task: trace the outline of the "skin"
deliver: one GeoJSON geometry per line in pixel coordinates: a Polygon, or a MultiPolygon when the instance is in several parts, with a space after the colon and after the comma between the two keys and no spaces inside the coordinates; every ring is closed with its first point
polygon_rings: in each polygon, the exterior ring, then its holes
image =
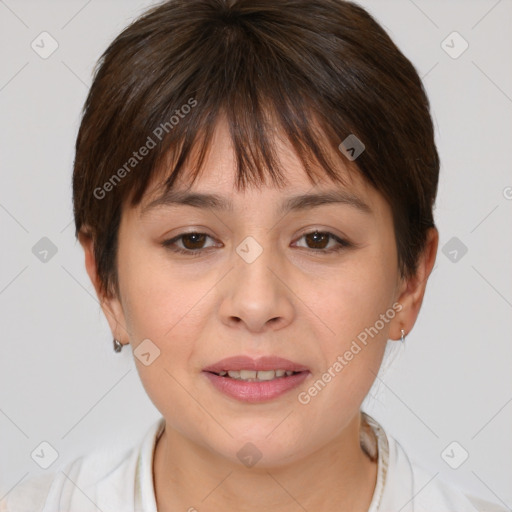
{"type": "MultiPolygon", "coordinates": [[[[326,178],[313,187],[288,143],[278,140],[278,155],[286,172],[287,186],[283,191],[271,185],[239,192],[234,187],[235,161],[227,126],[223,120],[218,124],[204,169],[190,190],[220,194],[233,200],[233,213],[182,205],[158,207],[141,216],[141,209],[161,192],[157,179],[138,208],[123,210],[119,235],[118,262],[120,297],[99,297],[114,337],[135,349],[147,337],[160,349],[160,356],[147,366],[134,358],[145,391],[166,420],[166,428],[156,446],[153,469],[158,511],[197,509],[203,511],[296,511],[367,510],[375,488],[377,467],[359,447],[360,407],[377,374],[388,339],[400,340],[400,328],[409,334],[417,318],[437,251],[438,231],[432,228],[415,277],[408,280],[400,280],[390,207],[381,194],[343,166],[344,159],[337,155],[350,190],[372,207],[373,214],[367,215],[346,204],[331,204],[283,215],[277,213],[277,206],[289,195],[341,188],[326,178]],[[200,372],[207,365],[235,354],[278,355],[308,366],[311,373],[301,386],[269,402],[254,404],[243,403],[219,393],[200,372]],[[403,308],[306,406],[298,402],[297,394],[308,389],[350,346],[352,341],[398,301],[403,308]],[[207,247],[199,257],[177,254],[159,244],[192,229],[210,235],[202,241],[180,239],[177,243],[181,248],[207,247]],[[357,245],[323,256],[321,251],[338,245],[333,238],[321,243],[303,235],[314,230],[328,231],[357,245]],[[249,265],[234,250],[247,235],[257,240],[264,252],[249,265]],[[250,440],[263,455],[254,467],[245,467],[235,454],[250,440]]],[[[91,240],[81,235],[87,271],[99,295],[98,281],[91,240]]]]}

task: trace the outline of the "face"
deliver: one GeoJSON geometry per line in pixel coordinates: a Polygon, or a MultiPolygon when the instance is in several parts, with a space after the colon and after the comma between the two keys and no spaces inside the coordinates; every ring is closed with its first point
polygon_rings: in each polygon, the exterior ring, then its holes
{"type": "Polygon", "coordinates": [[[286,172],[287,186],[281,190],[271,185],[239,192],[234,188],[235,162],[227,126],[219,124],[203,172],[190,188],[178,183],[174,190],[200,194],[214,194],[232,205],[226,208],[166,202],[148,207],[164,190],[154,183],[139,208],[124,210],[119,232],[118,267],[120,298],[110,300],[108,318],[114,333],[125,343],[131,343],[142,385],[170,428],[212,453],[239,463],[237,452],[249,440],[262,453],[268,466],[301,459],[338,437],[354,419],[377,374],[388,338],[399,338],[404,318],[398,311],[407,303],[406,288],[398,276],[396,247],[390,207],[380,194],[365,184],[359,176],[344,170],[347,187],[324,180],[312,186],[297,158],[284,142],[279,143],[279,157],[286,172]],[[282,209],[291,196],[324,193],[347,193],[369,206],[369,212],[344,201],[282,209]],[[247,378],[272,379],[267,381],[237,380],[237,374],[222,376],[222,371],[262,370],[262,374],[239,374],[247,378]],[[275,376],[271,370],[297,371],[291,375],[275,376]],[[247,359],[215,364],[224,359],[246,355],[247,359]],[[287,361],[259,360],[261,357],[280,357],[287,361]],[[129,339],[119,324],[130,333],[129,339]]]}

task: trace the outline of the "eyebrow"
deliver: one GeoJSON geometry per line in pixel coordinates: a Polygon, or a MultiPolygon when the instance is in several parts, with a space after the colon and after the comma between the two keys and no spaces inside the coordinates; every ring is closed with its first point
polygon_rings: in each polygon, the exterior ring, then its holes
{"type": "MultiPolygon", "coordinates": [[[[334,204],[342,204],[350,206],[358,210],[363,213],[371,215],[373,212],[369,205],[357,196],[347,191],[341,190],[330,191],[292,196],[286,199],[281,205],[277,213],[282,214],[292,211],[297,211],[309,209],[325,205],[334,204]]],[[[182,191],[169,190],[159,197],[152,201],[144,207],[141,212],[141,217],[157,207],[168,206],[186,205],[198,208],[207,209],[212,209],[220,211],[233,211],[233,203],[228,199],[217,194],[205,193],[193,193],[182,191]]]]}

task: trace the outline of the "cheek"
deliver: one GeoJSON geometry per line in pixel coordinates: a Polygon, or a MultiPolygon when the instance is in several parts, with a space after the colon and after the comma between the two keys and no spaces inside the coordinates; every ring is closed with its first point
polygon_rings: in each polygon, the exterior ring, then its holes
{"type": "MultiPolygon", "coordinates": [[[[318,316],[316,323],[322,326],[322,339],[326,340],[329,346],[339,348],[375,323],[391,306],[393,301],[393,273],[382,261],[375,258],[369,253],[365,255],[361,254],[346,265],[341,266],[320,279],[313,280],[309,278],[298,284],[299,288],[304,295],[306,304],[312,312],[318,316]]],[[[381,330],[387,332],[387,323],[386,328],[381,330]]]]}
{"type": "Polygon", "coordinates": [[[119,277],[122,288],[121,292],[124,299],[124,308],[129,318],[130,327],[136,343],[142,338],[154,338],[156,343],[163,343],[165,339],[172,338],[176,339],[175,333],[184,330],[184,326],[190,328],[191,319],[197,320],[196,310],[200,310],[201,306],[199,302],[201,297],[204,293],[204,284],[193,279],[186,279],[168,265],[157,250],[149,250],[135,244],[124,252],[124,256],[119,261],[119,277]]]}
{"type": "Polygon", "coordinates": [[[387,342],[390,322],[394,316],[393,304],[393,272],[386,268],[386,262],[367,251],[349,265],[330,275],[321,286],[303,283],[308,298],[307,305],[320,317],[315,322],[318,327],[317,340],[321,344],[322,358],[325,366],[317,377],[321,382],[316,387],[321,390],[312,401],[321,408],[330,406],[339,410],[348,410],[359,405],[369,390],[379,369],[387,342]]]}
{"type": "Polygon", "coordinates": [[[169,419],[179,419],[171,425],[180,431],[180,419],[183,415],[183,410],[187,410],[187,416],[198,422],[205,419],[201,409],[191,406],[190,397],[182,386],[186,384],[191,368],[189,362],[195,358],[196,343],[201,327],[201,319],[204,314],[204,303],[200,300],[204,293],[204,283],[198,283],[192,280],[187,282],[161,264],[157,265],[134,248],[119,266],[119,271],[125,313],[131,336],[131,341],[134,359],[141,382],[147,394],[157,409],[169,419]],[[139,344],[146,339],[151,340],[159,351],[158,356],[148,365],[143,364],[137,357],[139,344]]]}

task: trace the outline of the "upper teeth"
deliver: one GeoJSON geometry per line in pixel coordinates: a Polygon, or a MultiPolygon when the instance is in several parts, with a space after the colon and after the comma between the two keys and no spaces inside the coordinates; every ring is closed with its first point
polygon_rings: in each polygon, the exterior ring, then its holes
{"type": "Polygon", "coordinates": [[[224,376],[227,374],[229,377],[240,380],[253,380],[266,381],[271,380],[277,377],[289,376],[293,374],[293,371],[277,370],[256,371],[254,370],[242,370],[238,371],[223,371],[219,372],[219,376],[224,376]]]}

